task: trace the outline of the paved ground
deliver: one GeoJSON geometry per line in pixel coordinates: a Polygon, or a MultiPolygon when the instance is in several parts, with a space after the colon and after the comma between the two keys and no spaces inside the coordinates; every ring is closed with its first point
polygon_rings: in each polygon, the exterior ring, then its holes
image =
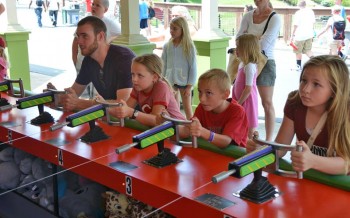
{"type": "MultiPolygon", "coordinates": [[[[41,92],[48,82],[53,82],[60,89],[70,86],[74,81],[76,74],[74,67],[71,60],[71,44],[76,27],[62,23],[61,14],[59,15],[57,28],[52,27],[47,13],[43,13],[43,28],[37,27],[35,15],[33,10],[29,10],[26,5],[21,5],[18,9],[18,21],[23,27],[31,31],[30,37],[28,43],[30,60],[31,78],[31,84],[33,92],[41,92]]],[[[279,123],[283,115],[283,107],[287,96],[289,92],[298,88],[298,83],[300,72],[291,69],[295,66],[295,57],[290,46],[287,46],[284,41],[278,41],[276,48],[276,53],[277,75],[275,90],[273,98],[276,112],[276,122],[275,135],[279,127],[279,123]]],[[[314,42],[314,55],[325,54],[329,51],[319,42],[314,42]]],[[[264,137],[264,120],[263,122],[264,112],[261,106],[259,108],[259,114],[260,120],[259,131],[262,137],[264,137]]],[[[307,57],[303,57],[306,62],[307,57]]]]}

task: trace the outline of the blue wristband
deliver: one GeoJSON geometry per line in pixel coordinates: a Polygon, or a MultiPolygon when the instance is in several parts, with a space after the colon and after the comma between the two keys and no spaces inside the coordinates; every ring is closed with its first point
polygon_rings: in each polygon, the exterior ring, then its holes
{"type": "Polygon", "coordinates": [[[214,139],[215,133],[212,131],[210,131],[210,135],[208,141],[208,142],[212,142],[214,139]]]}

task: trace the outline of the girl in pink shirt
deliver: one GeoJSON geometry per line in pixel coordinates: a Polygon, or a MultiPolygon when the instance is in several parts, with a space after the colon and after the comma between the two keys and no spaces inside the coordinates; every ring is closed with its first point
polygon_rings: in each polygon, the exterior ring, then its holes
{"type": "Polygon", "coordinates": [[[8,63],[6,54],[5,52],[6,44],[3,38],[0,37],[0,82],[4,81],[4,77],[5,79],[7,76],[8,63]]]}
{"type": "Polygon", "coordinates": [[[176,101],[173,91],[167,80],[162,75],[163,64],[161,59],[156,54],[147,54],[134,58],[131,67],[133,88],[129,98],[126,102],[121,99],[122,107],[116,107],[112,109],[111,113],[115,115],[116,117],[121,118],[129,117],[136,120],[145,125],[150,126],[154,126],[157,124],[156,117],[160,115],[165,109],[171,117],[178,119],[185,120],[184,116],[181,112],[179,106],[176,101]],[[141,110],[139,111],[134,108],[138,105],[141,110]]]}
{"type": "Polygon", "coordinates": [[[232,98],[236,100],[245,110],[247,116],[249,128],[248,137],[251,138],[254,132],[258,125],[258,95],[256,83],[256,79],[258,75],[258,62],[261,50],[258,38],[254,35],[250,34],[243,34],[236,39],[236,53],[241,62],[239,64],[237,77],[234,83],[232,91],[232,98]]]}

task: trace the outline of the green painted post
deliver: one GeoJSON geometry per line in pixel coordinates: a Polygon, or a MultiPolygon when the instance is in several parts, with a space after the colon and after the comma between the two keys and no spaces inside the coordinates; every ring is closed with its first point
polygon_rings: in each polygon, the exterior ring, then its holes
{"type": "Polygon", "coordinates": [[[114,44],[125,46],[129,48],[134,51],[136,55],[140,55],[148,53],[152,53],[156,46],[156,45],[149,42],[146,37],[140,34],[139,14],[138,12],[139,4],[139,0],[131,0],[127,1],[120,1],[121,17],[121,31],[123,33],[111,42],[114,44]]]}
{"type": "Polygon", "coordinates": [[[144,54],[149,54],[153,53],[153,51],[156,47],[156,45],[152,43],[146,42],[142,43],[138,43],[132,44],[125,43],[125,41],[117,40],[115,40],[111,43],[114,44],[124,46],[129,48],[138,56],[144,54]]]}
{"type": "MultiPolygon", "coordinates": [[[[194,43],[196,47],[197,51],[197,80],[198,81],[199,76],[209,69],[216,68],[222,69],[226,71],[226,53],[230,38],[228,37],[222,37],[224,38],[204,39],[194,39],[194,43]]],[[[197,83],[194,88],[194,94],[192,104],[193,109],[195,109],[199,103],[197,87],[197,83]]]]}
{"type": "Polygon", "coordinates": [[[17,79],[21,78],[23,82],[24,90],[31,90],[30,74],[29,63],[28,46],[27,42],[29,38],[29,31],[19,31],[17,32],[8,32],[0,33],[0,36],[4,38],[7,44],[8,53],[8,57],[10,64],[9,74],[11,79],[17,79]]]}

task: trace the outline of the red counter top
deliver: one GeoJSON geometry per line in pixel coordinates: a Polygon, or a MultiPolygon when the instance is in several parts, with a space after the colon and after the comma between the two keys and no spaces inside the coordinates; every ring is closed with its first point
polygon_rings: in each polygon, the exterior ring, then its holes
{"type": "MultiPolygon", "coordinates": [[[[282,194],[277,198],[262,204],[256,204],[236,197],[231,194],[240,190],[251,182],[253,174],[241,179],[230,177],[216,185],[210,181],[213,176],[227,169],[228,163],[232,161],[232,158],[198,148],[197,149],[178,146],[166,140],[165,147],[170,148],[183,162],[162,168],[156,168],[143,163],[143,161],[152,157],[158,153],[156,145],[140,150],[134,148],[119,155],[115,153],[115,148],[132,142],[132,136],[138,134],[138,131],[124,127],[110,126],[100,121],[96,122],[110,138],[105,140],[89,144],[77,140],[89,130],[89,125],[85,124],[74,128],[67,127],[51,132],[48,128],[53,124],[46,124],[39,126],[30,125],[29,121],[39,115],[37,107],[27,109],[21,110],[15,108],[9,111],[0,112],[0,141],[8,142],[9,130],[12,135],[12,146],[16,147],[95,181],[123,193],[130,192],[133,197],[178,217],[225,217],[273,217],[329,217],[344,216],[347,212],[347,208],[350,197],[348,192],[305,179],[301,180],[283,177],[272,174],[263,173],[269,180],[282,194]],[[206,193],[215,194],[236,204],[222,210],[215,209],[194,199],[206,193]],[[118,161],[122,161],[137,166],[136,169],[123,173],[109,166],[109,164],[118,161]],[[60,146],[54,145],[50,140],[57,140],[61,142],[60,146]],[[57,157],[62,154],[62,163],[57,157]],[[132,181],[131,185],[127,181],[132,181]]],[[[45,111],[49,112],[58,122],[63,122],[69,114],[45,107],[45,111]]]]}

